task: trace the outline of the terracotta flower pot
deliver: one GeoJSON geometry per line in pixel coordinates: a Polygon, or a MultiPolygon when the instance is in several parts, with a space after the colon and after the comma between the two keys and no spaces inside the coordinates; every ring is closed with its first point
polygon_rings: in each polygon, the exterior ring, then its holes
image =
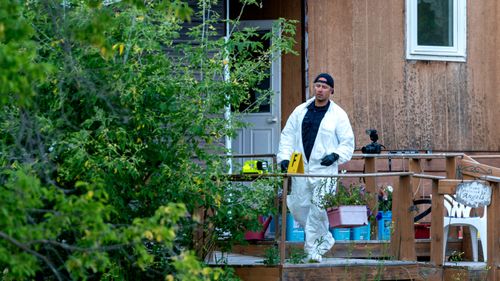
{"type": "Polygon", "coordinates": [[[335,208],[331,208],[327,209],[327,212],[329,220],[330,227],[350,227],[368,225],[367,207],[364,205],[350,205],[348,206],[340,206],[335,208]]]}

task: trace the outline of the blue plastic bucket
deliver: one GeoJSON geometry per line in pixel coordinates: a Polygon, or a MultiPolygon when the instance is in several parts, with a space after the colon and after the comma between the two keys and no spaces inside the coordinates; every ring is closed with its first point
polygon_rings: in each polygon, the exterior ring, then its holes
{"type": "Polygon", "coordinates": [[[304,230],[294,219],[292,215],[289,212],[287,215],[286,236],[286,240],[289,241],[304,241],[305,237],[304,230]]]}
{"type": "Polygon", "coordinates": [[[331,232],[335,240],[339,241],[340,240],[350,240],[351,234],[351,229],[349,228],[330,228],[330,232],[331,232]]]}
{"type": "Polygon", "coordinates": [[[387,211],[383,212],[378,212],[378,213],[377,217],[381,217],[378,221],[378,240],[390,240],[391,233],[392,217],[392,212],[390,211],[387,211]]]}
{"type": "Polygon", "coordinates": [[[351,240],[370,240],[370,224],[367,225],[358,227],[351,228],[351,240]]]}

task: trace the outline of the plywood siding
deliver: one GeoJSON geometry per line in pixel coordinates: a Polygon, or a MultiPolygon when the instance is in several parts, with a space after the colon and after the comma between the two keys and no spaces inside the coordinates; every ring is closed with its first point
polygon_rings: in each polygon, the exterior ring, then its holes
{"type": "Polygon", "coordinates": [[[353,13],[352,9],[353,5],[353,1],[332,0],[320,0],[318,1],[307,1],[308,39],[308,46],[307,55],[309,59],[309,82],[311,83],[317,74],[324,72],[330,73],[335,78],[335,100],[341,104],[347,111],[351,112],[353,107],[353,100],[355,97],[351,94],[353,91],[353,60],[353,13]]]}
{"type": "Polygon", "coordinates": [[[467,63],[416,61],[405,60],[405,1],[397,0],[374,1],[370,0],[307,0],[308,51],[309,79],[314,79],[315,74],[324,71],[330,72],[336,79],[336,91],[334,98],[349,114],[356,137],[356,145],[358,149],[370,141],[364,130],[371,127],[379,130],[381,141],[389,149],[410,149],[460,151],[500,151],[500,86],[500,51],[496,44],[500,37],[500,5],[494,0],[475,1],[469,0],[467,4],[468,14],[467,63]]]}

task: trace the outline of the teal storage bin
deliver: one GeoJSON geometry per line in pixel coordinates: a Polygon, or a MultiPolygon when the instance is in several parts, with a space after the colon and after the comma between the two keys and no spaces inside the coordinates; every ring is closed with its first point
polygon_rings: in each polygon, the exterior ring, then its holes
{"type": "Polygon", "coordinates": [[[330,230],[335,240],[339,241],[340,240],[350,240],[351,234],[351,228],[330,228],[330,230]]]}
{"type": "Polygon", "coordinates": [[[351,240],[370,240],[370,224],[367,225],[358,227],[351,228],[351,240]]]}
{"type": "Polygon", "coordinates": [[[287,215],[286,236],[286,240],[289,241],[304,241],[305,239],[304,229],[294,220],[293,216],[289,213],[287,215]]]}
{"type": "Polygon", "coordinates": [[[379,219],[378,222],[378,240],[390,240],[391,233],[392,219],[392,212],[390,211],[386,211],[384,212],[378,212],[377,219],[379,219]]]}

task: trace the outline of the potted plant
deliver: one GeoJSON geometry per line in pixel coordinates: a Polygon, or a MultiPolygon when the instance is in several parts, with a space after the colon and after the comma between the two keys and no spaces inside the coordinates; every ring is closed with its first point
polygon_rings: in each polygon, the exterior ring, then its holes
{"type": "Polygon", "coordinates": [[[393,187],[389,185],[385,186],[379,187],[378,198],[378,212],[376,218],[378,222],[378,240],[389,240],[391,231],[392,219],[392,199],[393,187]]]}
{"type": "Polygon", "coordinates": [[[337,183],[330,183],[338,185],[335,189],[329,188],[322,197],[321,195],[320,206],[327,210],[330,226],[331,227],[349,227],[367,225],[368,221],[367,194],[365,191],[364,185],[358,185],[352,184],[348,187],[344,186],[339,180],[337,183]]]}

